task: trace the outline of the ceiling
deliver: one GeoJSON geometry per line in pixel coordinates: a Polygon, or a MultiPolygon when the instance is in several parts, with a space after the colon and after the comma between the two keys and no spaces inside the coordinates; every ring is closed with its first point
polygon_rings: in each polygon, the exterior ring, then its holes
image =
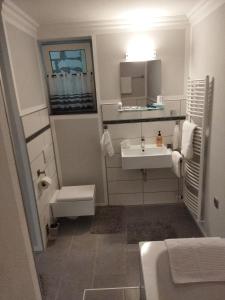
{"type": "Polygon", "coordinates": [[[130,21],[137,19],[170,16],[181,16],[186,15],[203,0],[10,0],[23,10],[40,24],[66,23],[75,22],[109,21],[121,20],[130,21]]]}

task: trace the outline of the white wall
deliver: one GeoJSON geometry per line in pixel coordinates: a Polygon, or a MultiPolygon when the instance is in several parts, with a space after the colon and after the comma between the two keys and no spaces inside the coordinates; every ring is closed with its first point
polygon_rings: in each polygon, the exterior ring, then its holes
{"type": "Polygon", "coordinates": [[[9,55],[12,63],[12,67],[15,81],[14,83],[20,112],[21,116],[32,109],[33,110],[40,107],[46,106],[46,100],[42,74],[41,75],[40,68],[41,68],[40,61],[40,56],[37,41],[35,37],[30,35],[13,25],[6,21],[6,30],[9,46],[9,55]]]}
{"type": "Polygon", "coordinates": [[[225,4],[202,21],[194,26],[192,29],[192,33],[190,73],[193,78],[203,78],[208,74],[215,77],[215,86],[214,99],[212,111],[212,115],[211,134],[209,146],[209,151],[207,161],[207,176],[205,198],[205,225],[207,232],[211,235],[216,235],[225,236],[225,162],[225,4]],[[219,202],[219,209],[215,209],[213,202],[214,197],[218,198],[219,202]]]}
{"type": "Polygon", "coordinates": [[[96,204],[102,204],[105,202],[104,195],[103,180],[101,154],[100,141],[98,126],[98,116],[94,113],[89,115],[51,116],[52,124],[54,128],[54,139],[57,151],[57,159],[62,186],[96,184],[96,204]]]}
{"type": "Polygon", "coordinates": [[[101,100],[116,99],[120,99],[119,63],[125,59],[125,55],[129,41],[137,36],[142,35],[149,37],[152,40],[157,52],[157,56],[162,62],[162,95],[180,95],[184,94],[185,56],[185,39],[186,29],[175,29],[165,30],[167,29],[155,30],[145,33],[140,32],[140,33],[125,32],[106,34],[100,34],[96,36],[99,77],[100,81],[100,96],[101,100]]]}
{"type": "MultiPolygon", "coordinates": [[[[7,43],[17,100],[18,106],[24,129],[25,138],[29,137],[40,130],[49,125],[49,120],[46,93],[46,88],[44,83],[39,50],[35,32],[31,34],[19,26],[16,25],[7,20],[5,23],[5,28],[7,43]]],[[[49,201],[58,187],[58,180],[52,138],[51,129],[48,129],[31,141],[27,143],[27,147],[33,179],[34,190],[35,192],[39,216],[44,246],[46,246],[47,242],[46,225],[50,223],[50,218],[49,201]],[[53,180],[52,186],[43,192],[38,189],[37,169],[42,171],[45,170],[47,175],[53,180]]],[[[26,141],[24,139],[21,143],[26,141]]]]}

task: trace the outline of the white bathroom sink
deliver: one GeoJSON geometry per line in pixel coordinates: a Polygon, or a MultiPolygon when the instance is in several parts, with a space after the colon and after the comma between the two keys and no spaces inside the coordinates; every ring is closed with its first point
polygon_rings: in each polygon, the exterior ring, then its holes
{"type": "Polygon", "coordinates": [[[172,157],[171,159],[172,150],[168,148],[164,145],[160,147],[154,144],[145,144],[144,149],[144,151],[142,150],[141,145],[131,145],[124,147],[121,144],[122,169],[139,169],[160,168],[168,168],[172,167],[172,157]]]}

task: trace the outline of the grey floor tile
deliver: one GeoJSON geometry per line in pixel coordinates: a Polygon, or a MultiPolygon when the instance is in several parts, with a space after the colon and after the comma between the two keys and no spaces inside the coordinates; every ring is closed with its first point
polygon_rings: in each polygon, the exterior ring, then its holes
{"type": "MultiPolygon", "coordinates": [[[[39,254],[36,260],[37,270],[40,275],[44,292],[44,300],[81,300],[82,298],[84,289],[97,288],[109,288],[138,286],[140,281],[140,272],[139,251],[138,244],[127,244],[126,238],[126,232],[118,234],[91,234],[90,232],[92,217],[81,217],[76,220],[62,219],[58,237],[56,241],[50,243],[48,249],[43,253],[39,254]]],[[[150,222],[161,221],[172,225],[176,230],[178,237],[184,237],[201,236],[201,234],[186,208],[183,204],[173,205],[156,205],[125,207],[124,212],[124,222],[127,224],[133,224],[137,222],[150,221],[150,222]]],[[[125,300],[135,300],[135,291],[127,290],[125,300]]],[[[108,214],[110,209],[107,209],[108,214]]]]}
{"type": "Polygon", "coordinates": [[[126,281],[126,275],[107,275],[101,274],[103,275],[95,275],[94,280],[94,288],[107,288],[122,287],[127,286],[126,281]]]}
{"type": "Polygon", "coordinates": [[[83,296],[84,290],[90,288],[85,281],[79,281],[75,278],[71,279],[69,279],[66,277],[62,280],[58,294],[55,300],[83,300],[83,296]]]}
{"type": "Polygon", "coordinates": [[[123,300],[140,300],[140,289],[138,288],[128,288],[124,289],[124,297],[125,299],[123,300]]]}
{"type": "Polygon", "coordinates": [[[46,251],[43,252],[39,257],[39,261],[44,257],[53,257],[57,259],[63,258],[68,252],[70,248],[72,240],[72,236],[64,236],[59,238],[58,238],[54,241],[50,241],[48,244],[46,251]]]}
{"type": "Polygon", "coordinates": [[[129,286],[138,286],[140,283],[140,256],[138,251],[127,252],[127,256],[126,269],[127,267],[126,276],[126,285],[129,286]]]}
{"type": "Polygon", "coordinates": [[[101,253],[97,256],[96,261],[95,270],[95,274],[98,275],[104,274],[107,275],[125,275],[126,273],[126,258],[125,251],[121,252],[122,251],[112,251],[110,254],[106,253],[101,253]]]}
{"type": "Polygon", "coordinates": [[[77,223],[79,222],[79,218],[75,219],[63,218],[59,218],[58,223],[59,221],[60,226],[59,227],[58,237],[72,236],[75,232],[75,228],[77,223]]]}
{"type": "Polygon", "coordinates": [[[111,235],[107,235],[99,236],[97,250],[95,266],[95,274],[98,275],[104,274],[107,275],[125,275],[126,271],[126,251],[125,236],[120,234],[115,234],[111,235]]]}
{"type": "Polygon", "coordinates": [[[105,251],[112,251],[112,249],[123,249],[126,244],[126,235],[124,234],[101,234],[103,235],[98,235],[98,249],[101,253],[101,251],[107,252],[105,251]]]}
{"type": "Polygon", "coordinates": [[[59,289],[60,280],[60,276],[57,275],[59,274],[44,274],[40,275],[40,284],[42,295],[44,300],[55,300],[57,293],[59,289]]]}
{"type": "Polygon", "coordinates": [[[74,235],[78,236],[81,235],[90,234],[90,230],[92,222],[93,217],[91,216],[88,216],[84,217],[80,217],[76,220],[74,230],[74,235]]]}
{"type": "Polygon", "coordinates": [[[139,244],[126,244],[126,248],[128,252],[135,252],[139,251],[139,244]]]}
{"type": "Polygon", "coordinates": [[[72,237],[72,241],[70,251],[70,253],[74,253],[74,254],[78,253],[83,253],[90,254],[96,251],[97,243],[97,236],[92,234],[87,234],[80,236],[76,236],[76,235],[72,237]]]}
{"type": "MultiPolygon", "coordinates": [[[[122,289],[110,289],[106,290],[96,290],[86,291],[85,295],[85,299],[83,300],[125,300],[124,295],[124,290],[122,289]]],[[[138,299],[133,299],[136,300],[138,299]]],[[[133,300],[132,298],[131,300],[133,300]]]]}

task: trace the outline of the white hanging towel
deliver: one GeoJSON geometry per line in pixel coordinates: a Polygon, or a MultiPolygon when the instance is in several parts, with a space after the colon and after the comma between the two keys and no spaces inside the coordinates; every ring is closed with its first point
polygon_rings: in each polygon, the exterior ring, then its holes
{"type": "Polygon", "coordinates": [[[188,160],[192,159],[193,155],[193,139],[194,131],[197,126],[195,123],[192,123],[186,120],[185,120],[183,125],[182,132],[182,138],[181,153],[184,157],[184,158],[188,160]]]}
{"type": "Polygon", "coordinates": [[[101,142],[101,148],[105,156],[107,155],[111,157],[114,155],[114,150],[113,145],[112,143],[110,134],[108,130],[104,130],[104,132],[101,139],[100,144],[101,142]]]}
{"type": "Polygon", "coordinates": [[[173,150],[175,150],[179,149],[180,133],[179,125],[177,123],[174,128],[173,137],[173,142],[172,140],[173,146],[173,150]]]}
{"type": "Polygon", "coordinates": [[[120,80],[121,94],[131,94],[132,92],[132,78],[130,77],[121,77],[120,80]]]}
{"type": "Polygon", "coordinates": [[[172,167],[173,171],[178,178],[182,177],[183,175],[183,167],[182,158],[183,158],[181,154],[177,151],[173,151],[172,154],[172,167]]]}

